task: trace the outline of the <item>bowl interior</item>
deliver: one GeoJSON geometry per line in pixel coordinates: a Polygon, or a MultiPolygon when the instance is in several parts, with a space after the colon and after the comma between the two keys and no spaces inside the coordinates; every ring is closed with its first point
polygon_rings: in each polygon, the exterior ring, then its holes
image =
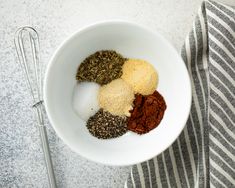
{"type": "Polygon", "coordinates": [[[188,74],[185,66],[181,58],[170,44],[161,36],[141,26],[135,24],[124,22],[107,22],[93,25],[81,30],[65,41],[56,52],[51,61],[48,67],[45,80],[44,95],[45,104],[49,119],[54,129],[61,139],[77,153],[91,160],[102,163],[112,165],[128,165],[144,161],[153,157],[165,150],[178,136],[182,130],[186,122],[189,113],[191,101],[191,89],[188,74]],[[95,52],[104,49],[115,50],[126,57],[143,59],[148,61],[154,65],[159,75],[159,84],[157,90],[162,94],[165,99],[167,106],[163,119],[158,127],[147,134],[140,136],[134,133],[129,132],[123,136],[118,138],[107,140],[100,140],[90,135],[86,127],[85,122],[80,119],[73,110],[72,101],[73,90],[76,83],[75,77],[78,66],[86,57],[95,52]]]}

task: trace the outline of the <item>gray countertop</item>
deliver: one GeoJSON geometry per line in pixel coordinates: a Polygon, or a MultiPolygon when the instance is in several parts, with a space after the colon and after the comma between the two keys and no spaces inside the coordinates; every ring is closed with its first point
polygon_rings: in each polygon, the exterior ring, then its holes
{"type": "MultiPolygon", "coordinates": [[[[0,111],[0,187],[48,187],[48,182],[38,132],[32,112],[29,107],[31,104],[24,78],[19,66],[14,49],[13,41],[14,33],[19,26],[30,25],[36,28],[40,35],[42,62],[45,68],[51,56],[60,43],[71,34],[80,28],[86,25],[97,21],[111,19],[122,19],[137,22],[159,32],[169,40],[179,51],[184,39],[191,27],[193,20],[202,0],[91,0],[52,0],[48,1],[44,0],[0,0],[0,111]]],[[[128,174],[130,167],[114,167],[106,166],[89,161],[81,157],[75,153],[59,139],[46,118],[46,123],[48,130],[49,139],[58,187],[68,188],[79,187],[122,187],[128,174]]],[[[235,0],[227,0],[229,3],[235,0]]]]}

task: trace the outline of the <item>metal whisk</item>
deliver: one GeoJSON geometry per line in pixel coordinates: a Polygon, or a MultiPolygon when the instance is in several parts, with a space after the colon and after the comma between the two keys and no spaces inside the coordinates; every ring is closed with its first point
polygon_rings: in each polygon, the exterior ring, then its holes
{"type": "Polygon", "coordinates": [[[37,118],[41,141],[45,159],[47,170],[49,182],[51,188],[56,188],[56,182],[54,174],[53,167],[50,154],[48,140],[44,123],[42,108],[43,103],[42,94],[42,82],[41,75],[42,69],[41,65],[39,61],[40,60],[39,55],[39,39],[37,31],[34,28],[26,26],[18,29],[15,34],[14,42],[16,50],[19,60],[21,66],[26,76],[27,84],[29,88],[32,98],[33,104],[32,106],[35,112],[37,118]]]}

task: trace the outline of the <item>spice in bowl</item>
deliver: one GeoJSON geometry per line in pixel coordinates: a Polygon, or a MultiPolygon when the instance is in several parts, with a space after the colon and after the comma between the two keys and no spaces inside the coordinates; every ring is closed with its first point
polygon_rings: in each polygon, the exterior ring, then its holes
{"type": "Polygon", "coordinates": [[[114,115],[123,116],[128,116],[130,115],[129,111],[132,109],[132,105],[134,98],[134,93],[130,86],[124,81],[121,79],[117,79],[115,80],[114,80],[108,84],[101,87],[99,93],[99,101],[100,107],[114,115]]]}
{"type": "Polygon", "coordinates": [[[73,103],[75,112],[77,113],[79,117],[85,121],[86,121],[92,116],[99,110],[98,94],[100,87],[97,83],[93,82],[80,82],[82,83],[78,83],[75,87],[73,97],[73,103]]]}
{"type": "Polygon", "coordinates": [[[86,81],[95,82],[101,85],[104,85],[110,82],[115,79],[120,78],[122,74],[122,66],[124,63],[126,59],[115,51],[111,50],[101,50],[103,51],[98,51],[95,53],[87,57],[80,65],[77,71],[76,78],[79,82],[86,81]]]}
{"type": "Polygon", "coordinates": [[[104,109],[100,109],[94,116],[90,117],[88,121],[87,122],[87,127],[90,133],[94,136],[98,138],[103,139],[115,138],[121,136],[127,132],[126,117],[123,117],[115,116],[108,112],[103,110],[104,109]]]}
{"type": "Polygon", "coordinates": [[[92,136],[102,139],[109,139],[119,137],[123,135],[128,131],[131,131],[141,135],[147,133],[157,127],[160,123],[166,109],[166,104],[163,97],[156,90],[158,82],[158,76],[157,72],[153,66],[145,60],[135,59],[128,59],[113,50],[102,50],[95,53],[86,58],[80,65],[77,71],[76,78],[78,82],[74,97],[75,105],[74,109],[81,119],[86,120],[86,126],[92,136]]]}
{"type": "Polygon", "coordinates": [[[154,93],[150,95],[146,96],[140,95],[142,94],[136,94],[135,97],[133,110],[131,110],[131,115],[128,119],[128,130],[130,130],[139,134],[143,134],[148,132],[157,127],[161,121],[163,117],[164,113],[166,109],[166,104],[163,97],[156,91],[154,91],[154,93]]]}
{"type": "Polygon", "coordinates": [[[128,59],[124,64],[122,69],[123,73],[122,77],[121,78],[129,84],[133,89],[135,93],[138,93],[143,95],[147,95],[151,94],[156,90],[158,82],[158,75],[155,69],[151,64],[146,61],[137,59],[128,59]]]}

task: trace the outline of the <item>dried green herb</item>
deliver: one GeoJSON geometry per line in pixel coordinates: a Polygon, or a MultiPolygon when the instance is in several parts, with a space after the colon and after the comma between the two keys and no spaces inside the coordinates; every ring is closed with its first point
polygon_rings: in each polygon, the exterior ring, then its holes
{"type": "Polygon", "coordinates": [[[103,139],[115,138],[121,136],[127,132],[127,118],[125,117],[115,116],[110,113],[105,111],[102,109],[100,109],[96,114],[88,119],[87,123],[87,127],[90,133],[94,136],[98,138],[103,139]]]}
{"type": "Polygon", "coordinates": [[[107,84],[108,83],[115,79],[120,78],[122,74],[122,66],[124,63],[126,59],[116,52],[112,50],[101,50],[103,51],[98,51],[93,54],[89,56],[81,63],[79,67],[76,75],[76,79],[79,81],[92,81],[97,83],[101,85],[107,84]]]}

